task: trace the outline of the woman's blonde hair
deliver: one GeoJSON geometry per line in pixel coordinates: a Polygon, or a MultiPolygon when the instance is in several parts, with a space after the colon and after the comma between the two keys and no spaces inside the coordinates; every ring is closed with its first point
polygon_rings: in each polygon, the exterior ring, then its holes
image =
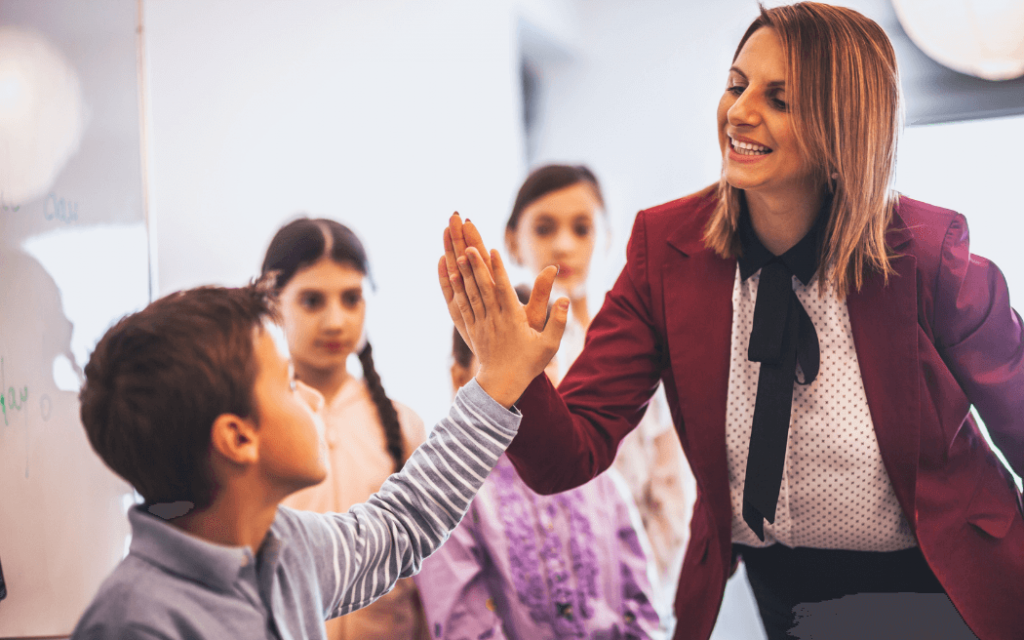
{"type": "MultiPolygon", "coordinates": [[[[802,153],[815,165],[832,198],[831,213],[821,249],[819,278],[843,299],[852,286],[859,291],[868,270],[880,272],[886,280],[893,273],[884,236],[898,197],[893,187],[898,133],[902,122],[902,107],[896,58],[888,37],[874,21],[851,9],[810,2],[766,9],[762,4],[760,16],[750,25],[736,49],[734,61],[751,35],[762,27],[775,29],[787,57],[786,85],[797,142],[802,153]]],[[[705,244],[725,258],[739,254],[738,222],[743,193],[727,183],[723,175],[718,186],[718,202],[705,231],[705,244]]]]}

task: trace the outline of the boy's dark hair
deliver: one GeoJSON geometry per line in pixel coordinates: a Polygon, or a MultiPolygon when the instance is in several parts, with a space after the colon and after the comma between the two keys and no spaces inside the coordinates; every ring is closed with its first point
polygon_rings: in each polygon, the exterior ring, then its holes
{"type": "MultiPolygon", "coordinates": [[[[274,274],[274,289],[278,294],[298,271],[328,257],[337,264],[350,266],[369,278],[373,282],[365,249],[356,234],[346,226],[334,220],[324,218],[314,219],[301,217],[280,228],[268,247],[262,267],[263,276],[274,274]]],[[[404,464],[405,450],[401,427],[396,409],[384,390],[380,377],[375,368],[371,343],[367,342],[357,355],[362,367],[367,388],[374,403],[383,428],[387,450],[392,459],[395,471],[400,471],[404,464]]]]}
{"type": "Polygon", "coordinates": [[[267,281],[260,281],[241,288],[204,287],[173,293],[120,320],[100,339],[85,368],[85,382],[79,396],[82,422],[92,447],[110,468],[134,486],[149,504],[187,501],[202,509],[212,502],[215,490],[209,461],[212,424],[219,415],[227,413],[258,420],[253,392],[258,366],[255,356],[254,334],[268,320],[277,321],[267,281]]]}
{"type": "Polygon", "coordinates": [[[567,165],[551,164],[542,166],[532,171],[521,186],[506,224],[506,230],[514,232],[517,228],[524,209],[534,202],[551,193],[581,183],[589,184],[603,209],[604,201],[599,182],[593,172],[587,167],[583,165],[567,165]]]}

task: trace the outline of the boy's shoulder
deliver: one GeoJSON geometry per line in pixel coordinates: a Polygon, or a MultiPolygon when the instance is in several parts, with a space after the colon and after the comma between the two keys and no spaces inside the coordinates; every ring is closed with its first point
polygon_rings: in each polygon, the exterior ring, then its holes
{"type": "MultiPolygon", "coordinates": [[[[249,550],[216,545],[193,538],[136,507],[129,515],[133,532],[131,551],[104,582],[78,624],[71,640],[179,638],[197,639],[261,637],[265,634],[265,616],[261,608],[255,558],[249,550]]],[[[309,537],[318,535],[317,527],[301,514],[281,508],[272,528],[278,540],[291,538],[301,547],[316,543],[309,537]]],[[[317,598],[308,593],[296,594],[305,600],[317,598]]]]}
{"type": "MultiPolygon", "coordinates": [[[[87,640],[113,638],[133,640],[187,637],[188,631],[199,631],[188,622],[192,613],[189,603],[196,601],[189,592],[198,587],[179,578],[175,579],[140,557],[128,555],[102,584],[95,597],[77,624],[70,640],[87,640]],[[188,624],[189,629],[183,628],[182,624],[188,624]]],[[[201,638],[206,636],[198,634],[191,637],[201,638]]]]}

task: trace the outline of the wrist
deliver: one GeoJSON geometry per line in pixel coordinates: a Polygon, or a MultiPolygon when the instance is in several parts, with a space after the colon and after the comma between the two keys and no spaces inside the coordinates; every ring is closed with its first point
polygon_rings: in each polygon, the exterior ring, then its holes
{"type": "Polygon", "coordinates": [[[477,382],[487,395],[507,409],[511,408],[522,394],[525,389],[524,385],[518,383],[509,376],[489,371],[481,368],[476,375],[477,382]]]}

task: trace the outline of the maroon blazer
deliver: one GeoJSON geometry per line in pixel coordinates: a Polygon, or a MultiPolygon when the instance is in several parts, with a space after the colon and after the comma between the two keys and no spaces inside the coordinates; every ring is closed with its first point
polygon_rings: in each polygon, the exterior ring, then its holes
{"type": "MultiPolygon", "coordinates": [[[[897,274],[885,285],[881,276],[869,275],[860,291],[848,295],[849,316],[869,407],[885,468],[925,558],[967,624],[983,640],[1023,637],[1024,631],[1024,521],[1020,496],[1008,473],[987,445],[969,411],[973,404],[1014,471],[1024,472],[1024,342],[1021,319],[1011,307],[1005,282],[995,264],[969,253],[967,224],[962,215],[902,197],[885,238],[897,255],[892,264],[897,274]]],[[[715,203],[714,197],[698,194],[638,213],[627,251],[627,264],[589,328],[584,350],[555,391],[544,374],[535,379],[517,404],[524,418],[508,453],[523,479],[539,493],[555,493],[584,483],[611,465],[619,442],[639,422],[659,381],[663,382],[674,422],[697,483],[698,493],[675,606],[679,624],[674,638],[704,640],[711,635],[731,567],[731,515],[725,433],[735,259],[723,259],[703,246],[703,230],[715,203]]]]}

